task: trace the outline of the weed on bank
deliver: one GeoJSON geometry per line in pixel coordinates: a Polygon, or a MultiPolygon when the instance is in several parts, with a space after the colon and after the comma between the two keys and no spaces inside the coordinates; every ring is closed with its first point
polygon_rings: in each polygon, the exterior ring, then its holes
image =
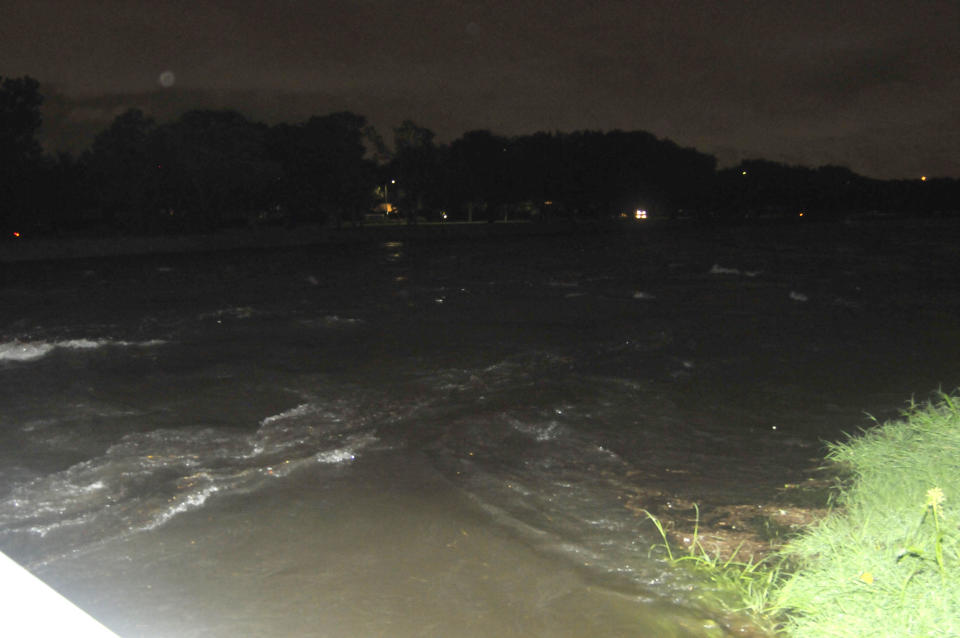
{"type": "Polygon", "coordinates": [[[848,472],[832,513],[760,563],[721,562],[710,558],[696,542],[687,555],[675,556],[668,548],[668,559],[676,563],[688,561],[717,584],[736,594],[737,604],[728,607],[749,613],[786,636],[805,638],[960,636],[960,397],[940,394],[936,400],[922,405],[912,404],[900,420],[888,422],[829,446],[828,459],[848,472]]]}

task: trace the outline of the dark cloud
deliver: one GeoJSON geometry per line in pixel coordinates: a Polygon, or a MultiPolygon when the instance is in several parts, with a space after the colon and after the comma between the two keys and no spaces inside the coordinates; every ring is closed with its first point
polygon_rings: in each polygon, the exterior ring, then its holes
{"type": "Polygon", "coordinates": [[[843,161],[859,172],[888,177],[927,173],[956,175],[957,98],[960,93],[960,49],[954,42],[960,19],[960,4],[950,0],[910,3],[875,0],[816,2],[708,2],[608,0],[494,0],[482,3],[451,0],[257,1],[251,0],[138,2],[117,0],[34,0],[5,7],[0,25],[0,75],[31,75],[60,92],[47,112],[47,137],[76,145],[100,118],[125,105],[145,105],[162,119],[190,107],[231,106],[263,121],[293,120],[339,107],[361,112],[383,130],[408,117],[436,130],[442,139],[452,139],[470,128],[490,128],[510,135],[542,129],[644,129],[717,154],[725,161],[755,154],[813,164],[843,161]],[[158,78],[166,69],[175,73],[176,85],[161,93],[158,78]]]}

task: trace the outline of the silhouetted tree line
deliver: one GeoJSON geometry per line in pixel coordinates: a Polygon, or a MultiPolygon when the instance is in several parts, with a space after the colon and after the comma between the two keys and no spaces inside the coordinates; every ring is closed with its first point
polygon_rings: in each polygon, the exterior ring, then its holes
{"type": "Polygon", "coordinates": [[[448,144],[437,144],[433,132],[408,120],[394,130],[391,149],[362,116],[348,112],[313,117],[302,123],[270,126],[249,120],[233,110],[193,110],[170,123],[158,123],[135,108],[116,117],[81,156],[44,154],[37,139],[43,98],[36,79],[0,78],[0,229],[7,238],[14,232],[42,234],[91,230],[126,233],[194,232],[262,224],[362,224],[376,206],[405,216],[407,221],[451,219],[495,221],[500,219],[615,218],[643,208],[652,216],[684,216],[728,220],[767,216],[792,217],[802,215],[832,217],[865,212],[927,214],[959,211],[960,181],[953,179],[875,181],[838,166],[802,167],[756,159],[717,171],[715,157],[641,131],[546,133],[503,138],[489,131],[470,131],[448,144]]]}

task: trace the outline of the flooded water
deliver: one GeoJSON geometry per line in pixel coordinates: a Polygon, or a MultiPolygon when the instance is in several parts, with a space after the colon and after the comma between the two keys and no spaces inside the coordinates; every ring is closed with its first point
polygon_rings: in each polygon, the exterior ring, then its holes
{"type": "Polygon", "coordinates": [[[379,241],[348,246],[3,265],[0,311],[0,550],[20,561],[122,636],[718,636],[728,632],[701,603],[703,586],[648,554],[656,533],[638,510],[637,494],[708,503],[751,503],[802,477],[821,454],[821,442],[868,425],[864,412],[891,417],[911,397],[960,385],[960,294],[956,224],[888,222],[874,225],[784,226],[747,229],[660,229],[628,234],[483,239],[379,241]]]}

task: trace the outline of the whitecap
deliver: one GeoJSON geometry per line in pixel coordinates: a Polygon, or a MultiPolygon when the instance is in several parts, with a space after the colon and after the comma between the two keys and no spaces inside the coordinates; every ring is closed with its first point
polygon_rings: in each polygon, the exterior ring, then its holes
{"type": "Polygon", "coordinates": [[[723,267],[716,263],[715,263],[709,271],[710,274],[718,274],[741,275],[753,278],[759,275],[762,271],[757,270],[751,271],[741,271],[740,269],[723,267]]]}
{"type": "Polygon", "coordinates": [[[41,358],[54,349],[54,344],[43,342],[24,342],[14,341],[12,342],[0,343],[0,361],[28,361],[41,358]]]}
{"type": "Polygon", "coordinates": [[[262,426],[267,426],[278,421],[305,416],[316,412],[317,408],[312,404],[308,403],[302,403],[293,408],[289,409],[278,414],[269,416],[263,419],[260,424],[262,426]]]}
{"type": "Polygon", "coordinates": [[[0,344],[0,361],[15,361],[22,362],[35,360],[44,357],[57,348],[76,350],[92,350],[107,346],[124,347],[150,347],[165,344],[164,340],[153,340],[138,342],[120,340],[79,338],[52,342],[42,341],[13,341],[0,344]]]}
{"type": "Polygon", "coordinates": [[[364,448],[368,445],[377,441],[376,437],[372,435],[365,435],[353,439],[346,445],[340,448],[317,453],[314,458],[317,462],[325,464],[339,464],[355,460],[360,449],[364,448]]]}
{"type": "Polygon", "coordinates": [[[62,341],[56,343],[55,346],[72,349],[94,349],[110,343],[109,341],[105,340],[75,339],[62,341]]]}
{"type": "Polygon", "coordinates": [[[140,528],[141,531],[147,531],[161,526],[179,514],[201,507],[209,498],[213,494],[221,490],[217,484],[211,484],[199,491],[186,494],[178,498],[171,498],[171,504],[167,509],[156,512],[153,518],[144,523],[140,528]]]}
{"type": "Polygon", "coordinates": [[[199,320],[215,319],[218,323],[225,319],[248,319],[259,313],[253,308],[249,306],[243,306],[241,307],[235,307],[223,308],[212,312],[202,313],[198,316],[199,320]]]}
{"type": "Polygon", "coordinates": [[[720,266],[719,264],[715,263],[712,267],[709,272],[711,274],[730,274],[737,275],[741,274],[741,270],[734,268],[728,268],[720,266]]]}

